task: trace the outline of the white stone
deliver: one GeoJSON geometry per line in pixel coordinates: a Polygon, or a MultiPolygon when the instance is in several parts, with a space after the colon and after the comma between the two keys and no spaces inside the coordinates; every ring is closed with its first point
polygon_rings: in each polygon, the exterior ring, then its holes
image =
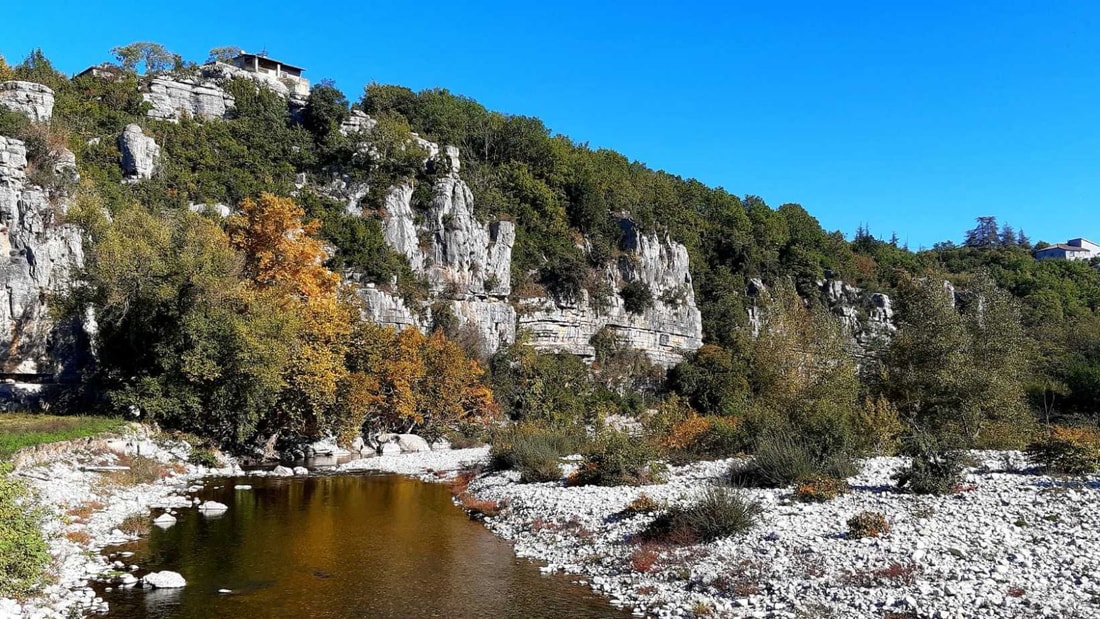
{"type": "Polygon", "coordinates": [[[0,83],[0,106],[8,108],[24,115],[34,122],[47,122],[51,121],[54,102],[54,95],[53,90],[44,85],[32,82],[20,81],[7,81],[0,83]]]}
{"type": "Polygon", "coordinates": [[[186,586],[186,580],[178,573],[170,571],[160,571],[151,573],[144,576],[143,581],[147,586],[154,588],[181,588],[186,586]]]}
{"type": "Polygon", "coordinates": [[[145,136],[140,126],[135,124],[129,124],[125,128],[118,141],[122,159],[122,167],[124,175],[131,179],[150,179],[155,172],[155,168],[160,156],[160,148],[152,137],[145,136]]]}
{"type": "Polygon", "coordinates": [[[294,471],[290,468],[285,466],[279,465],[274,468],[270,473],[274,476],[283,477],[289,477],[294,475],[294,471]]]}
{"type": "Polygon", "coordinates": [[[168,513],[164,513],[159,516],[153,520],[153,524],[163,529],[167,529],[177,523],[177,519],[168,513]]]}
{"type": "Polygon", "coordinates": [[[199,510],[203,512],[223,512],[228,510],[228,506],[219,502],[210,500],[204,502],[199,506],[199,510]]]}

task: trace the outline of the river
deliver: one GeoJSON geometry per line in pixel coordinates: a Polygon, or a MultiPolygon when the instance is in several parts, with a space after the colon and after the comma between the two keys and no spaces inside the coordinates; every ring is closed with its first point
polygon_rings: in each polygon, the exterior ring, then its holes
{"type": "Polygon", "coordinates": [[[541,575],[535,563],[514,557],[511,547],[453,506],[447,487],[392,475],[335,475],[303,478],[234,478],[209,480],[199,498],[223,502],[230,508],[220,516],[204,516],[194,509],[180,510],[177,524],[165,530],[154,526],[150,535],[137,542],[109,550],[134,552],[126,561],[141,566],[141,572],[167,570],[180,572],[189,584],[177,590],[118,589],[99,592],[110,605],[109,617],[142,618],[342,618],[347,617],[410,618],[624,618],[629,616],[563,575],[541,575]],[[251,490],[234,490],[234,484],[251,484],[251,490]]]}

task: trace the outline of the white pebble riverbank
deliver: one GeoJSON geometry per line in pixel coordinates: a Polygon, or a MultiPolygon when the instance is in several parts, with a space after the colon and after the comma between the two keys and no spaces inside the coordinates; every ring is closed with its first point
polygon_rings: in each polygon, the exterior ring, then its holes
{"type": "Polygon", "coordinates": [[[748,534],[684,548],[661,548],[650,572],[633,570],[630,554],[640,547],[631,540],[655,515],[619,516],[619,512],[643,492],[659,502],[684,503],[709,484],[719,483],[732,461],[704,462],[672,468],[668,483],[642,487],[566,487],[561,483],[519,484],[515,473],[494,473],[474,481],[469,489],[475,496],[507,505],[499,516],[484,521],[491,530],[515,543],[516,554],[548,563],[546,569],[570,572],[623,607],[645,616],[798,617],[1100,617],[1100,585],[1095,581],[1100,563],[1100,492],[1096,479],[1069,481],[1004,468],[1006,463],[1021,461],[1017,453],[978,453],[986,466],[969,470],[965,480],[973,489],[942,497],[914,496],[893,491],[890,474],[905,463],[903,458],[875,458],[865,461],[861,473],[849,481],[854,491],[827,503],[792,503],[790,490],[747,489],[744,493],[765,505],[762,522],[748,534]],[[882,538],[846,539],[847,519],[865,509],[886,514],[892,530],[882,538]]]}

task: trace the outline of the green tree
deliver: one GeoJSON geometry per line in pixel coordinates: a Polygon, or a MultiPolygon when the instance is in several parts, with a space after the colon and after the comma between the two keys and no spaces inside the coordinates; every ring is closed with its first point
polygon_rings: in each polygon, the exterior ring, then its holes
{"type": "Polygon", "coordinates": [[[227,63],[245,52],[242,48],[235,46],[223,46],[212,48],[209,52],[206,63],[222,62],[227,63]]]}
{"type": "Polygon", "coordinates": [[[171,53],[160,44],[152,42],[135,42],[124,46],[113,48],[111,52],[125,69],[132,71],[137,71],[138,66],[142,65],[144,74],[150,74],[162,72],[182,64],[182,60],[179,55],[171,53]]]}

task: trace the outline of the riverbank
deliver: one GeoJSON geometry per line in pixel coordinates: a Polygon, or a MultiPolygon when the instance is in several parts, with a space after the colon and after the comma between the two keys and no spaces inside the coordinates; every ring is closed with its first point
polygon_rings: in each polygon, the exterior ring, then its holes
{"type": "Polygon", "coordinates": [[[193,506],[187,495],[188,488],[205,476],[241,473],[236,464],[226,459],[224,468],[210,468],[187,463],[192,448],[185,442],[160,436],[137,424],[129,424],[112,433],[89,438],[44,444],[18,451],[13,457],[14,477],[24,480],[36,498],[35,505],[44,511],[41,530],[50,550],[49,583],[37,594],[25,600],[0,599],[0,617],[60,618],[86,615],[105,609],[89,583],[107,578],[130,581],[121,574],[132,574],[137,569],[102,555],[102,548],[137,538],[152,526],[151,510],[168,512],[193,506]]]}
{"type": "Polygon", "coordinates": [[[637,544],[633,539],[656,515],[624,513],[624,508],[644,493],[658,504],[685,504],[709,485],[719,485],[733,460],[695,463],[671,469],[667,483],[641,487],[569,487],[560,482],[520,485],[516,472],[492,473],[470,483],[468,491],[479,499],[500,503],[501,513],[484,521],[497,534],[514,542],[517,555],[547,562],[546,570],[574,573],[618,605],[645,616],[798,617],[1100,617],[1100,584],[1093,580],[1100,565],[1100,492],[1097,479],[1066,481],[1018,469],[1019,453],[976,453],[983,466],[968,470],[963,491],[942,497],[896,493],[890,475],[905,463],[905,458],[874,458],[864,461],[861,473],[849,481],[852,491],[826,503],[793,502],[790,489],[747,489],[744,493],[764,506],[761,523],[745,535],[684,547],[637,544]],[[884,513],[891,529],[885,536],[848,540],[846,521],[864,510],[884,513]]]}
{"type": "MultiPolygon", "coordinates": [[[[129,424],[116,432],[75,440],[47,443],[18,451],[11,459],[16,468],[12,475],[26,482],[36,498],[35,505],[44,511],[41,531],[50,548],[49,583],[37,594],[25,600],[0,599],[0,617],[63,618],[93,614],[106,609],[104,601],[95,595],[91,582],[104,581],[120,586],[132,586],[145,570],[126,562],[127,557],[108,557],[101,550],[147,535],[154,518],[161,514],[178,515],[179,510],[198,507],[192,495],[201,488],[203,478],[247,475],[257,477],[315,474],[306,468],[243,471],[234,460],[221,457],[220,467],[211,468],[190,463],[191,447],[186,442],[160,435],[139,424],[129,424]]],[[[347,462],[324,473],[395,473],[438,482],[454,471],[487,458],[488,447],[372,457],[347,462]]]]}

